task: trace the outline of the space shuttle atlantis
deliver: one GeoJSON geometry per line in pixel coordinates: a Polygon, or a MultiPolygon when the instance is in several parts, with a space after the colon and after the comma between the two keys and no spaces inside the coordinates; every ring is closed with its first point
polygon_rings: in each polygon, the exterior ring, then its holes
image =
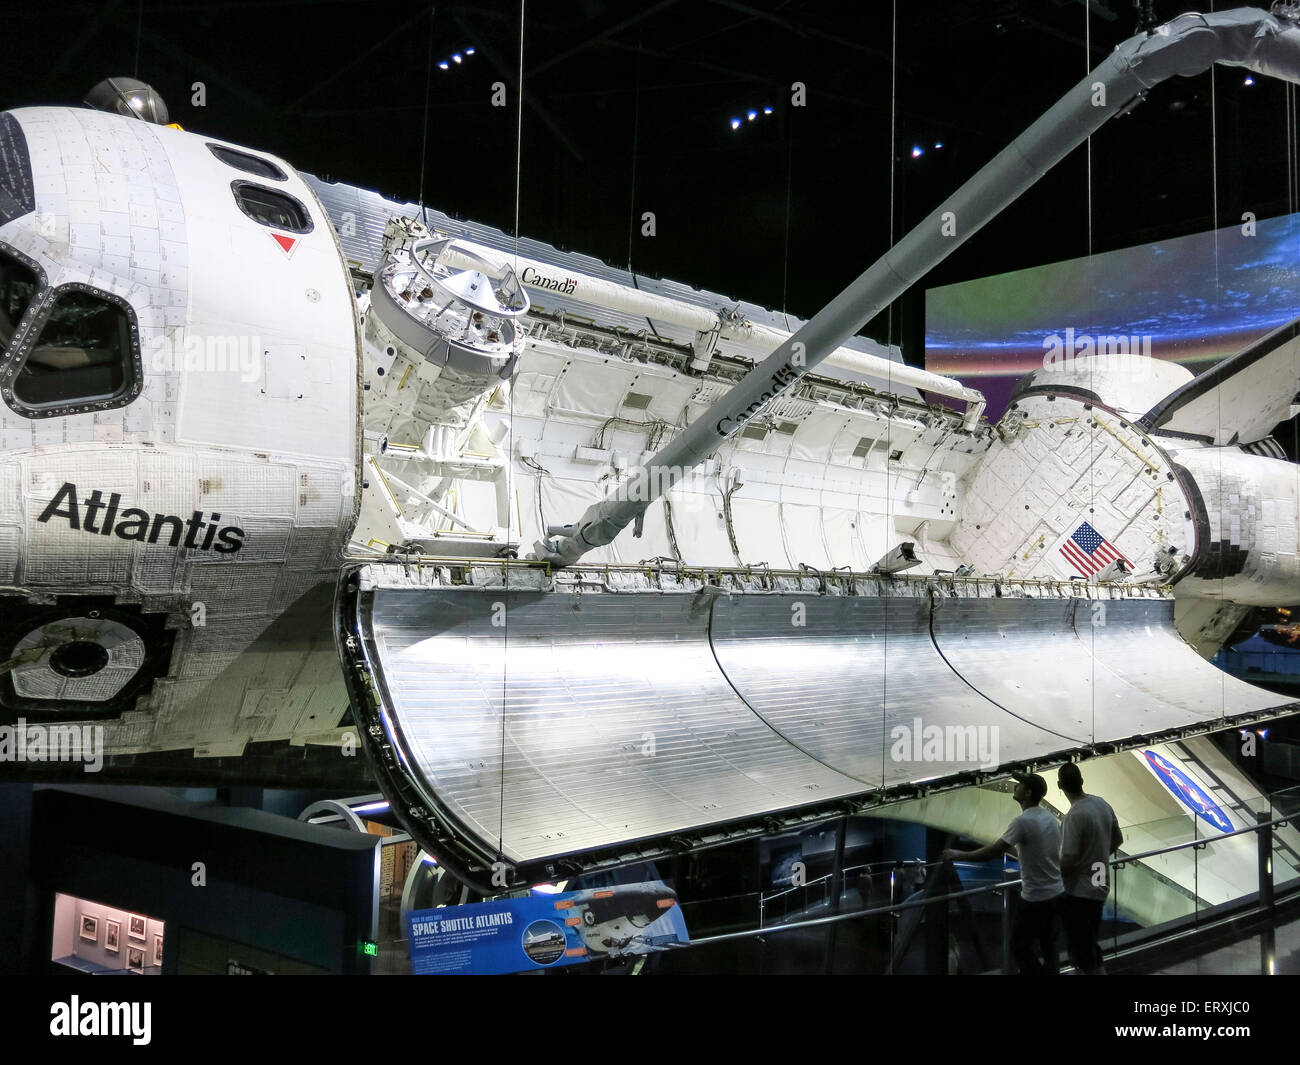
{"type": "MultiPolygon", "coordinates": [[[[1300,601],[1299,474],[1270,436],[1300,390],[1300,323],[1291,323],[1197,378],[1175,364],[1120,353],[1057,361],[1028,376],[996,425],[984,419],[982,395],[856,336],[858,329],[1112,115],[1130,109],[1159,81],[1225,63],[1300,82],[1300,29],[1284,19],[1248,9],[1184,17],[1129,41],[809,322],[672,283],[634,277],[593,260],[307,176],[270,154],[166,125],[161,103],[145,86],[116,82],[100,107],[31,107],[0,113],[0,725],[102,727],[111,779],[172,778],[197,759],[218,759],[232,780],[257,780],[239,761],[249,744],[335,747],[342,767],[359,743],[404,825],[458,877],[497,889],[801,825],[1009,771],[1276,717],[1296,704],[1225,675],[1206,661],[1252,605],[1300,601]]],[[[32,780],[51,767],[8,755],[0,773],[32,780]]]]}

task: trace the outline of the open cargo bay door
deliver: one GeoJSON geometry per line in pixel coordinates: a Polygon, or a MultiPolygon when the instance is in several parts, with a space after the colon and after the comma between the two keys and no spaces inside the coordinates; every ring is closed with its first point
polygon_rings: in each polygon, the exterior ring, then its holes
{"type": "Polygon", "coordinates": [[[458,877],[490,892],[815,822],[940,787],[975,783],[1018,766],[1204,732],[1293,710],[1297,704],[1228,676],[1198,656],[1173,629],[1173,598],[1154,588],[939,578],[789,575],[608,568],[554,572],[535,564],[422,562],[356,564],[344,570],[338,603],[338,642],[364,745],[396,814],[414,838],[458,877]]]}

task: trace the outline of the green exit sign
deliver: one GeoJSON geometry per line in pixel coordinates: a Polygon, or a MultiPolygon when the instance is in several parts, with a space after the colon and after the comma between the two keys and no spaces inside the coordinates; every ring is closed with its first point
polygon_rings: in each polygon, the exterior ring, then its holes
{"type": "Polygon", "coordinates": [[[360,951],[363,955],[374,957],[378,956],[378,943],[368,940],[364,940],[359,943],[360,951]]]}

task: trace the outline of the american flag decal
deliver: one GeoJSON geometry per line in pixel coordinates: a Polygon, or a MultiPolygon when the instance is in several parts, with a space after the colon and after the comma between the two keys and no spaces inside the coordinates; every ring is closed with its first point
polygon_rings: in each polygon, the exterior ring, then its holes
{"type": "Polygon", "coordinates": [[[1059,550],[1074,569],[1086,576],[1090,576],[1117,559],[1122,559],[1129,568],[1133,569],[1132,563],[1116,548],[1097,532],[1088,522],[1084,521],[1064,543],[1059,550]]]}

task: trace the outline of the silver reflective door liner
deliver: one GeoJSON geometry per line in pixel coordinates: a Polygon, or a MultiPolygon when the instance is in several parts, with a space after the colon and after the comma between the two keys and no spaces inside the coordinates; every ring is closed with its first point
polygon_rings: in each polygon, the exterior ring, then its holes
{"type": "Polygon", "coordinates": [[[1198,656],[1173,630],[1173,600],[1150,590],[1022,585],[1015,589],[929,578],[834,578],[820,591],[733,592],[686,581],[638,591],[613,592],[609,573],[566,574],[567,586],[535,591],[503,586],[492,566],[467,568],[452,586],[450,568],[378,563],[346,570],[339,600],[339,644],[365,745],[396,813],[413,837],[461,878],[494,890],[815,822],[935,787],[970,783],[1072,752],[1109,750],[1294,710],[1289,700],[1230,678],[1198,656]]]}
{"type": "MultiPolygon", "coordinates": [[[[875,789],[939,779],[978,769],[992,771],[1004,762],[1000,750],[1014,751],[1016,760],[1035,758],[1087,742],[1083,737],[1054,734],[1048,724],[1017,717],[982,696],[946,664],[930,634],[931,598],[859,596],[817,597],[777,595],[720,599],[714,609],[712,640],[718,664],[754,713],[791,744],[875,789]],[[928,738],[943,737],[943,744],[925,746],[928,738]],[[804,604],[801,619],[796,604],[804,604]]],[[[942,602],[944,610],[965,601],[942,602]]]]}
{"type": "Polygon", "coordinates": [[[1140,598],[1105,601],[1078,599],[996,599],[947,600],[936,613],[935,628],[938,645],[951,667],[988,698],[1013,714],[1085,744],[1107,742],[1139,734],[1151,735],[1197,723],[1213,726],[1219,719],[1250,713],[1283,700],[1226,674],[1199,657],[1173,628],[1173,600],[1140,598]]]}

